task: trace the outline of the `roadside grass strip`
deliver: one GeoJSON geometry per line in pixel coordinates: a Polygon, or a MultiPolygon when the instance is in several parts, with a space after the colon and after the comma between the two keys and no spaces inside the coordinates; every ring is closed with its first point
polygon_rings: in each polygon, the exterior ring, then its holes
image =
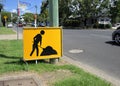
{"type": "Polygon", "coordinates": [[[11,28],[1,27],[0,28],[0,35],[5,34],[15,34],[15,33],[11,28]]]}

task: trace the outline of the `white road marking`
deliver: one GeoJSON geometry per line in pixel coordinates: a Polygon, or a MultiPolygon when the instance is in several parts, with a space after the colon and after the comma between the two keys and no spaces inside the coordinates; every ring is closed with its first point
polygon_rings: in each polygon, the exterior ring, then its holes
{"type": "Polygon", "coordinates": [[[83,53],[84,51],[80,49],[73,49],[68,51],[70,52],[68,53],[83,53]]]}

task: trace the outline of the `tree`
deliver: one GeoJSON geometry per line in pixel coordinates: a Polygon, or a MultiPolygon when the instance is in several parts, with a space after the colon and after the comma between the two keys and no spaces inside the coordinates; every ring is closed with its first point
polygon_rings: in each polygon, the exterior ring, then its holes
{"type": "Polygon", "coordinates": [[[2,26],[1,15],[1,11],[3,8],[3,4],[0,3],[0,26],[2,26]]]}
{"type": "Polygon", "coordinates": [[[41,22],[45,22],[47,24],[49,16],[48,11],[48,4],[49,4],[48,0],[44,1],[42,3],[40,15],[39,14],[38,21],[41,22]]]}
{"type": "MultiPolygon", "coordinates": [[[[66,0],[62,1],[64,0],[59,0],[59,21],[62,26],[63,24],[63,22],[67,19],[68,19],[71,14],[71,12],[70,7],[73,0],[66,0]]],[[[76,0],[74,0],[74,1],[75,1],[76,0]]]]}
{"type": "Polygon", "coordinates": [[[24,20],[26,23],[30,23],[30,22],[34,21],[34,14],[30,13],[26,13],[22,16],[24,16],[24,20]]]}
{"type": "Polygon", "coordinates": [[[7,21],[10,22],[11,22],[11,13],[6,11],[2,11],[1,13],[1,17],[3,18],[0,19],[4,20],[4,16],[7,16],[7,21]]]}
{"type": "Polygon", "coordinates": [[[75,15],[79,15],[82,19],[84,23],[84,27],[85,25],[86,27],[87,21],[89,18],[98,17],[99,15],[103,16],[103,14],[106,15],[108,11],[109,4],[109,0],[76,0],[76,2],[74,2],[73,6],[74,7],[70,9],[78,9],[72,12],[77,14],[75,15]]]}
{"type": "MultiPolygon", "coordinates": [[[[59,16],[60,24],[62,24],[64,20],[68,18],[70,14],[70,10],[69,7],[72,1],[73,0],[66,0],[62,1],[64,0],[59,0],[59,16]]],[[[48,10],[48,8],[49,0],[44,1],[42,2],[42,6],[41,7],[40,6],[41,10],[39,18],[39,21],[45,21],[45,23],[48,19],[48,13],[49,15],[48,10]]]]}
{"type": "Polygon", "coordinates": [[[41,12],[39,13],[44,13],[44,12],[48,7],[49,1],[47,0],[42,2],[42,6],[39,8],[41,8],[41,12]]]}
{"type": "Polygon", "coordinates": [[[12,13],[13,17],[12,18],[12,22],[15,23],[16,23],[18,18],[17,13],[12,13]]]}
{"type": "Polygon", "coordinates": [[[112,21],[113,24],[117,22],[118,22],[120,22],[120,8],[119,10],[120,6],[120,0],[116,0],[118,1],[114,1],[112,5],[110,5],[110,13],[112,21]],[[119,18],[119,20],[117,21],[117,18],[119,18]]]}
{"type": "MultiPolygon", "coordinates": [[[[88,25],[87,24],[87,20],[89,19],[93,19],[95,23],[95,19],[96,21],[97,17],[102,16],[108,16],[109,14],[109,9],[110,11],[109,6],[109,0],[66,0],[62,1],[64,0],[59,0],[59,21],[62,26],[64,22],[65,21],[71,17],[75,18],[75,19],[77,18],[84,23],[84,26],[88,25]]],[[[47,1],[42,3],[41,12],[40,16],[45,19],[48,15],[47,5],[50,3],[48,2],[50,0],[47,0],[47,1]],[[44,15],[46,15],[45,12],[47,13],[47,16],[44,15]]]]}

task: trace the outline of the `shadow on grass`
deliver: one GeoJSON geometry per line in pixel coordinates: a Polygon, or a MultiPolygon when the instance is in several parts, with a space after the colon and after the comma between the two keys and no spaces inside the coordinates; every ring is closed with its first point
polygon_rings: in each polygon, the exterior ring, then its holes
{"type": "MultiPolygon", "coordinates": [[[[37,60],[37,63],[43,63],[48,64],[51,63],[47,60],[37,60]]],[[[29,65],[30,64],[36,64],[36,60],[32,60],[30,61],[26,61],[29,65]]],[[[24,61],[24,62],[25,62],[25,61],[24,61]]]]}
{"type": "MultiPolygon", "coordinates": [[[[36,64],[36,60],[26,61],[25,61],[22,59],[21,58],[23,57],[16,59],[16,61],[9,61],[4,63],[7,64],[36,64]]],[[[37,60],[37,63],[43,63],[48,64],[51,63],[45,60],[37,60]]]]}
{"type": "MultiPolygon", "coordinates": [[[[28,61],[24,61],[22,57],[9,56],[2,54],[0,54],[0,58],[11,59],[11,60],[5,62],[4,64],[19,64],[17,65],[28,64],[26,65],[31,64],[36,64],[36,60],[28,61]],[[13,60],[12,61],[12,59],[13,59],[13,60]]],[[[37,63],[43,63],[48,64],[51,63],[47,60],[37,60],[37,63]]]]}
{"type": "Polygon", "coordinates": [[[113,41],[108,41],[104,43],[109,44],[113,46],[119,46],[120,48],[120,45],[116,43],[113,41]]]}
{"type": "Polygon", "coordinates": [[[1,54],[0,53],[0,58],[4,58],[13,59],[21,59],[23,57],[18,57],[12,56],[8,56],[1,54]]]}
{"type": "MultiPolygon", "coordinates": [[[[36,63],[35,61],[25,61],[21,59],[19,59],[15,61],[8,61],[3,63],[9,65],[9,64],[20,65],[22,66],[22,70],[29,71],[29,66],[33,64],[37,64],[36,63]]],[[[42,60],[38,60],[37,63],[50,64],[48,61],[42,60]]]]}

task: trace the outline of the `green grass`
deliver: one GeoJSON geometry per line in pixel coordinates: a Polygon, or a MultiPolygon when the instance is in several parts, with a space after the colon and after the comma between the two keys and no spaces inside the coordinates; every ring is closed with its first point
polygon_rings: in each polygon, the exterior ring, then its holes
{"type": "Polygon", "coordinates": [[[1,27],[0,28],[0,34],[15,34],[15,33],[11,28],[1,27]]]}
{"type": "MultiPolygon", "coordinates": [[[[13,73],[19,71],[19,72],[22,71],[27,71],[25,70],[37,72],[39,74],[45,73],[48,72],[53,72],[59,70],[67,70],[71,72],[72,74],[72,75],[61,80],[58,80],[51,84],[49,85],[54,86],[111,86],[111,84],[95,76],[90,74],[75,66],[67,64],[68,65],[58,65],[46,63],[40,62],[39,61],[37,65],[36,66],[35,62],[28,62],[28,66],[23,62],[20,61],[21,58],[22,60],[23,54],[23,47],[22,40],[14,40],[10,41],[9,40],[5,41],[0,41],[0,75],[2,74],[9,73],[13,73]]],[[[62,76],[64,76],[63,74],[62,76]]]]}

